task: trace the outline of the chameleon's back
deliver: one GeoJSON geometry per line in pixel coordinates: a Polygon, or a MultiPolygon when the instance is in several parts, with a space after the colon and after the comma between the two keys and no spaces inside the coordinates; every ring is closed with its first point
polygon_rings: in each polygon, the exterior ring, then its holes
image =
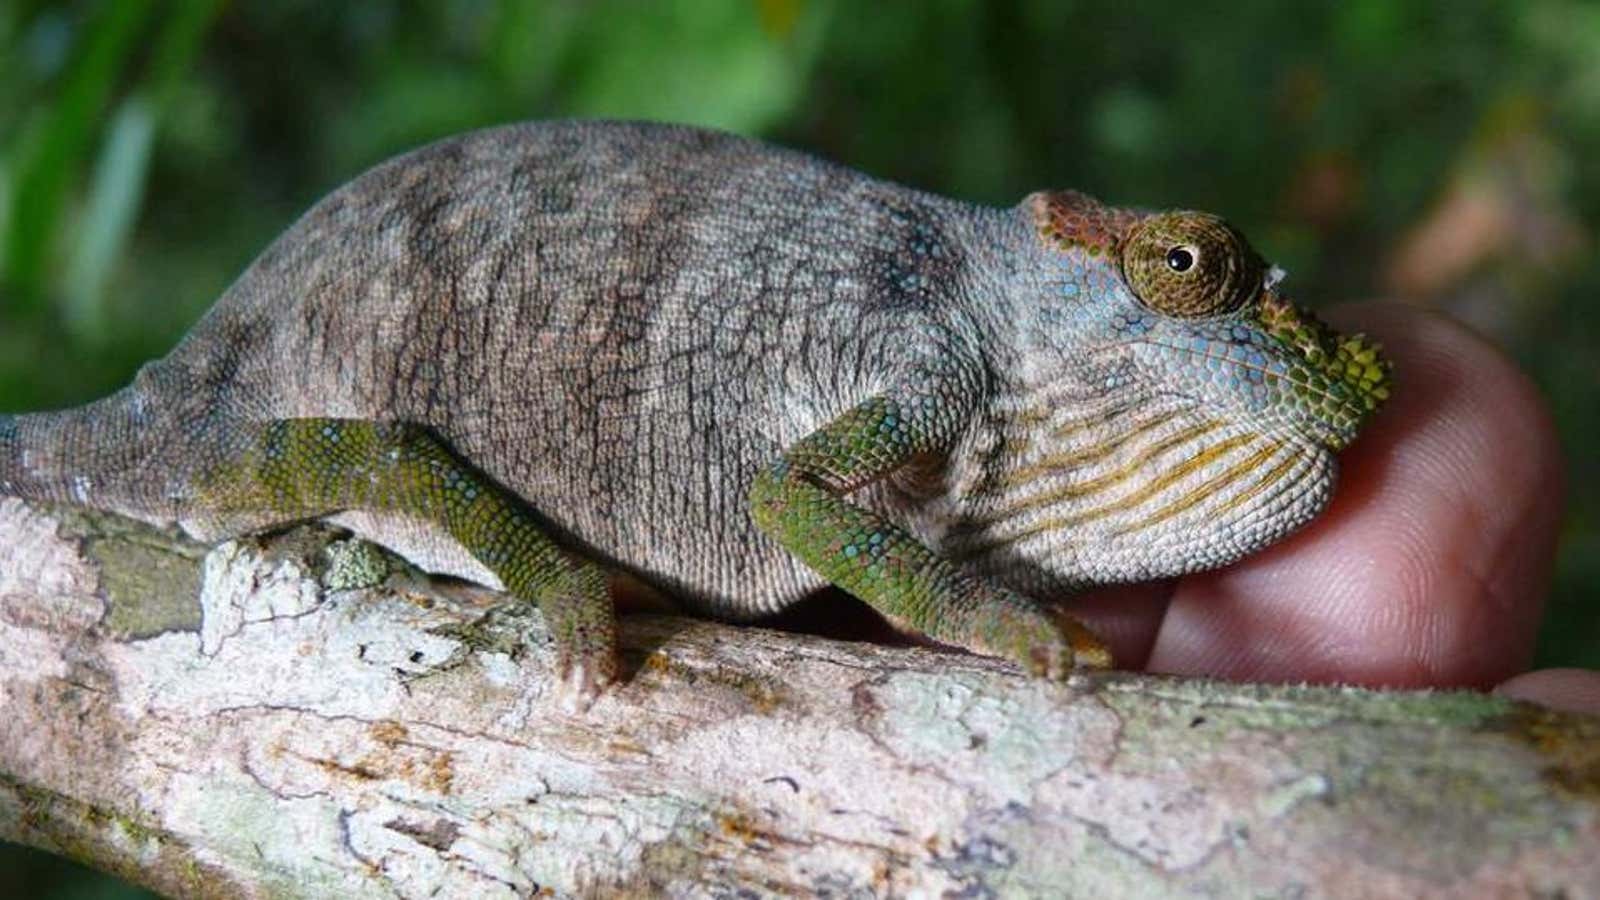
{"type": "MultiPolygon", "coordinates": [[[[725,597],[766,605],[822,581],[750,526],[744,499],[754,472],[788,444],[882,385],[923,325],[946,313],[936,297],[960,291],[966,267],[959,248],[983,245],[950,231],[989,227],[982,213],[793,154],[725,135],[663,126],[549,122],[494,130],[442,142],[381,166],[324,199],[259,258],[170,357],[146,367],[130,388],[87,412],[0,421],[0,489],[182,520],[202,533],[223,534],[268,524],[271,516],[215,519],[189,506],[197,481],[252,437],[252,423],[292,417],[333,417],[414,422],[428,426],[472,464],[525,500],[555,529],[590,553],[655,575],[658,581],[726,610],[725,597]]],[[[406,538],[390,519],[358,521],[425,564],[490,579],[443,534],[420,525],[406,538]]]]}

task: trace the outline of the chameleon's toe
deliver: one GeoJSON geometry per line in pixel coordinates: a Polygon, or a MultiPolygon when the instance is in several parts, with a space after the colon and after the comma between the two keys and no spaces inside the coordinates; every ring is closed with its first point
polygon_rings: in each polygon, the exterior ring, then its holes
{"type": "Polygon", "coordinates": [[[1015,661],[1032,675],[1058,680],[1064,679],[1076,669],[1104,669],[1113,665],[1110,650],[1088,628],[1065,614],[1028,603],[992,608],[979,629],[978,651],[1015,661]]]}
{"type": "Polygon", "coordinates": [[[1072,663],[1077,669],[1102,670],[1113,668],[1115,664],[1110,648],[1089,628],[1066,613],[1058,613],[1058,623],[1072,648],[1072,663]]]}
{"type": "Polygon", "coordinates": [[[1043,641],[1022,648],[1027,657],[1024,666],[1031,675],[1043,677],[1053,680],[1061,680],[1070,672],[1073,664],[1073,656],[1070,642],[1064,641],[1057,635],[1047,636],[1043,641]]]}

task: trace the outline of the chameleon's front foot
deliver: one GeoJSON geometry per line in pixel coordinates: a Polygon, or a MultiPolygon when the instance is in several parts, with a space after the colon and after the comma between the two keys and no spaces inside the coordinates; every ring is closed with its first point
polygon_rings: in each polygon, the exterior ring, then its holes
{"type": "Polygon", "coordinates": [[[876,511],[851,502],[846,495],[936,448],[939,423],[953,420],[937,414],[938,404],[928,400],[937,393],[916,395],[906,402],[886,395],[869,399],[801,440],[753,480],[749,496],[752,518],[757,526],[831,582],[852,592],[895,623],[935,640],[984,654],[1013,660],[1032,673],[1062,680],[1075,668],[1102,668],[1112,663],[1108,649],[1086,627],[1019,594],[984,581],[945,558],[876,511]]]}
{"type": "Polygon", "coordinates": [[[1111,651],[1091,630],[1065,613],[1038,605],[1018,595],[1006,592],[1000,597],[984,597],[973,613],[965,634],[951,635],[956,643],[982,654],[1008,659],[1018,664],[1031,674],[1057,680],[1065,679],[1074,669],[1106,669],[1113,665],[1111,651]]]}

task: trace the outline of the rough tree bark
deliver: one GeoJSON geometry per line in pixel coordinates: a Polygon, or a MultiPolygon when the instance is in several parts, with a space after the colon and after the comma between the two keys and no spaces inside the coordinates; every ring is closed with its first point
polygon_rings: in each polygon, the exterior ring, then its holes
{"type": "Polygon", "coordinates": [[[553,699],[539,615],[492,607],[491,592],[422,578],[371,549],[313,528],[212,550],[115,518],[0,501],[0,836],[60,852],[174,895],[477,897],[544,893],[930,895],[1586,895],[1600,885],[1600,721],[1467,693],[1379,693],[1353,689],[1260,687],[1120,674],[1047,685],[991,661],[931,650],[883,647],[649,615],[624,620],[630,679],[584,714],[562,714],[553,699]]]}

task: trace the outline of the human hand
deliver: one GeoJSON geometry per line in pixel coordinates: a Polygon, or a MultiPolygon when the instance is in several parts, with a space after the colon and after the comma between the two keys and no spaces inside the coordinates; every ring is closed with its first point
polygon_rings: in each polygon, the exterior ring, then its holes
{"type": "Polygon", "coordinates": [[[1564,496],[1564,469],[1551,419],[1535,386],[1502,353],[1451,320],[1410,307],[1362,303],[1329,316],[1341,329],[1366,332],[1380,341],[1395,365],[1395,395],[1353,446],[1341,455],[1341,481],[1330,507],[1303,531],[1233,566],[1158,586],[1142,585],[1093,591],[1072,605],[1075,612],[1111,644],[1121,667],[1243,680],[1334,682],[1396,687],[1498,687],[1505,694],[1554,706],[1600,713],[1600,673],[1570,669],[1527,672],[1553,564],[1554,544],[1564,496]]]}

